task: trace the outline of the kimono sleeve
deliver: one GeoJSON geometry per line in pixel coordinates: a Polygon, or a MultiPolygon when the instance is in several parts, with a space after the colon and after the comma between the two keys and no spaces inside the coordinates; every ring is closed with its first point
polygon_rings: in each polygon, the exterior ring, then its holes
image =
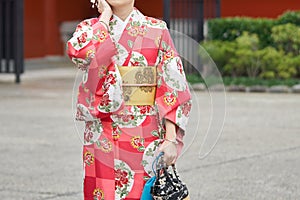
{"type": "Polygon", "coordinates": [[[158,56],[159,56],[160,60],[158,67],[158,78],[156,98],[156,104],[158,108],[160,119],[163,123],[163,129],[164,127],[164,121],[167,119],[176,124],[177,132],[177,137],[179,133],[184,134],[185,132],[191,108],[191,96],[184,72],[182,61],[174,45],[168,29],[165,23],[162,33],[158,56]]]}
{"type": "Polygon", "coordinates": [[[76,65],[80,70],[86,71],[91,61],[94,57],[97,49],[105,40],[110,39],[108,31],[104,25],[100,22],[99,22],[98,18],[91,18],[93,19],[88,19],[81,22],[77,27],[74,33],[72,38],[67,42],[67,53],[70,58],[76,65]]]}
{"type": "Polygon", "coordinates": [[[95,19],[86,20],[79,24],[73,36],[68,43],[68,54],[74,62],[80,69],[84,71],[83,78],[78,89],[77,104],[77,110],[76,119],[80,121],[98,121],[109,117],[111,113],[119,109],[123,104],[122,97],[121,78],[115,66],[113,58],[117,53],[116,47],[104,25],[95,18],[95,19]]]}

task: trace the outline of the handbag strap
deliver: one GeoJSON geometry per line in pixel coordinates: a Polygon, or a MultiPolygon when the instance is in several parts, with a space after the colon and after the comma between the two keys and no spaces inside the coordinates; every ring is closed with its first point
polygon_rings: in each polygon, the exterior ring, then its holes
{"type": "Polygon", "coordinates": [[[158,163],[159,159],[163,156],[164,152],[160,152],[159,154],[155,159],[152,164],[152,170],[155,176],[157,176],[156,171],[154,168],[154,164],[155,165],[157,170],[158,166],[158,163]]]}
{"type": "MultiPolygon", "coordinates": [[[[168,170],[168,167],[164,166],[164,162],[159,160],[161,159],[162,159],[162,158],[164,154],[164,152],[160,152],[158,156],[156,158],[152,164],[152,169],[154,173],[157,178],[157,181],[160,177],[160,170],[163,170],[163,172],[166,177],[170,182],[173,187],[175,187],[172,181],[170,180],[172,180],[167,170],[168,170]],[[154,165],[156,166],[156,170],[154,169],[154,165]],[[159,163],[159,161],[161,162],[159,163]]],[[[172,168],[175,175],[177,179],[179,179],[178,175],[177,175],[175,166],[176,165],[172,164],[172,168]]]]}
{"type": "Polygon", "coordinates": [[[173,172],[177,179],[180,180],[179,177],[178,172],[177,174],[177,170],[174,163],[173,165],[172,163],[172,166],[173,172]]]}

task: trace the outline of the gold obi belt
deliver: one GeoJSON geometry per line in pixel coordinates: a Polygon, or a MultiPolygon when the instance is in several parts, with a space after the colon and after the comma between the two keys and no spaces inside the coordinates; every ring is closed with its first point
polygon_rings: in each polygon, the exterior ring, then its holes
{"type": "Polygon", "coordinates": [[[119,66],[118,68],[122,78],[122,83],[123,95],[125,103],[125,105],[154,105],[155,100],[156,88],[156,67],[148,66],[119,66]]]}

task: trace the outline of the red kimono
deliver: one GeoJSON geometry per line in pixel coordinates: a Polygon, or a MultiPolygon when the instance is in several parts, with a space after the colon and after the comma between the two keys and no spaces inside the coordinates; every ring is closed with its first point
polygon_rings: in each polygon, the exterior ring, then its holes
{"type": "Polygon", "coordinates": [[[79,88],[77,108],[77,120],[84,120],[86,125],[84,134],[83,158],[85,175],[84,182],[84,200],[90,200],[102,199],[109,200],[119,199],[130,200],[139,200],[146,180],[153,175],[151,167],[153,160],[158,153],[157,149],[165,135],[164,119],[168,119],[177,125],[178,154],[183,146],[182,141],[191,107],[191,98],[180,58],[175,49],[165,22],[145,16],[135,8],[128,18],[124,22],[114,15],[110,22],[110,32],[107,31],[105,26],[96,18],[85,20],[79,24],[73,36],[68,42],[68,54],[72,60],[85,73],[79,88]],[[125,85],[137,84],[144,80],[155,80],[155,87],[139,87],[145,95],[154,89],[154,103],[148,105],[143,103],[144,95],[137,96],[136,100],[141,105],[125,103],[131,98],[127,95],[128,89],[125,85]],[[138,66],[143,68],[135,68],[141,70],[128,80],[121,76],[121,66],[124,70],[138,66]]]}

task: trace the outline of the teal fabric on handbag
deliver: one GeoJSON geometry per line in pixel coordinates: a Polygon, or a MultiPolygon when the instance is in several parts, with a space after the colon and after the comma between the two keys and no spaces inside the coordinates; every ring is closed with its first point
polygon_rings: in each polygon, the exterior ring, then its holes
{"type": "Polygon", "coordinates": [[[144,186],[141,198],[140,200],[153,200],[153,198],[151,194],[151,188],[153,185],[156,179],[156,176],[151,177],[149,180],[148,180],[144,186]]]}
{"type": "Polygon", "coordinates": [[[152,164],[152,168],[153,172],[155,175],[152,177],[145,183],[141,197],[141,199],[139,200],[153,200],[152,194],[151,193],[151,189],[154,184],[156,179],[156,170],[154,169],[154,165],[157,164],[159,158],[163,156],[164,153],[162,151],[156,158],[153,162],[152,164]]]}

